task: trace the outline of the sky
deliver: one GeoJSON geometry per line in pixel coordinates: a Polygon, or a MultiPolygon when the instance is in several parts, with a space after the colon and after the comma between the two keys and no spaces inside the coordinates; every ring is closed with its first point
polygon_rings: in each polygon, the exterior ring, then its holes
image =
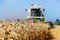
{"type": "Polygon", "coordinates": [[[2,18],[9,19],[19,19],[17,18],[22,19],[28,18],[26,17],[28,16],[26,11],[24,10],[27,9],[28,9],[31,4],[37,4],[35,5],[41,4],[42,6],[45,10],[44,15],[47,21],[51,21],[49,20],[54,21],[57,19],[60,19],[60,0],[0,0],[0,19],[4,19],[2,18]]]}

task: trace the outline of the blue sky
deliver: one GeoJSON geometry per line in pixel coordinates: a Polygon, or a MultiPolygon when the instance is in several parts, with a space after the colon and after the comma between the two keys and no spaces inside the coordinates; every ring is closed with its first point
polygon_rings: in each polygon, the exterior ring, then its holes
{"type": "Polygon", "coordinates": [[[53,20],[51,21],[56,21],[54,20],[58,18],[59,20],[60,18],[60,0],[0,0],[0,18],[13,19],[22,18],[26,18],[27,16],[27,12],[26,14],[25,9],[27,9],[30,5],[31,4],[40,4],[44,7],[42,8],[45,8],[45,10],[44,14],[47,20],[48,21],[53,20]]]}

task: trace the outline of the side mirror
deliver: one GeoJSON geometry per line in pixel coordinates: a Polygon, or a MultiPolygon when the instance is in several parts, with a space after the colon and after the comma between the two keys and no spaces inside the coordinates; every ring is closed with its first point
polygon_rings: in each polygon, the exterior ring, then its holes
{"type": "Polygon", "coordinates": [[[27,11],[27,9],[24,10],[27,11]]]}
{"type": "Polygon", "coordinates": [[[42,10],[45,11],[45,9],[42,10]]]}
{"type": "Polygon", "coordinates": [[[34,4],[31,4],[32,7],[34,4]]]}
{"type": "Polygon", "coordinates": [[[40,3],[39,5],[41,5],[40,3]]]}

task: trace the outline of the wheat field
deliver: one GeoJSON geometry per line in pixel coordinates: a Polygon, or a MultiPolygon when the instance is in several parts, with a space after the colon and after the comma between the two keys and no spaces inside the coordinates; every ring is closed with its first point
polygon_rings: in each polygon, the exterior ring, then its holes
{"type": "MultiPolygon", "coordinates": [[[[18,22],[18,21],[13,21],[13,20],[12,21],[6,21],[4,20],[4,21],[0,20],[0,40],[59,40],[60,38],[59,35],[60,34],[57,28],[53,28],[49,30],[48,27],[49,27],[49,24],[48,23],[18,22]],[[57,34],[58,32],[59,34],[57,34]],[[55,31],[55,30],[57,30],[55,31]],[[55,32],[56,32],[56,33],[55,32]]],[[[60,30],[60,29],[59,30],[60,30]]]]}

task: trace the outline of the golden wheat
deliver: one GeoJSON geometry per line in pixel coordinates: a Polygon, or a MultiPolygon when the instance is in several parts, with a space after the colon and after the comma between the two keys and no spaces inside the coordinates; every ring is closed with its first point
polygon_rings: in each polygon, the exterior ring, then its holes
{"type": "Polygon", "coordinates": [[[49,40],[49,34],[50,36],[49,31],[48,29],[49,25],[45,23],[46,24],[42,23],[38,23],[28,22],[23,22],[11,21],[0,21],[0,40],[49,40]]]}

